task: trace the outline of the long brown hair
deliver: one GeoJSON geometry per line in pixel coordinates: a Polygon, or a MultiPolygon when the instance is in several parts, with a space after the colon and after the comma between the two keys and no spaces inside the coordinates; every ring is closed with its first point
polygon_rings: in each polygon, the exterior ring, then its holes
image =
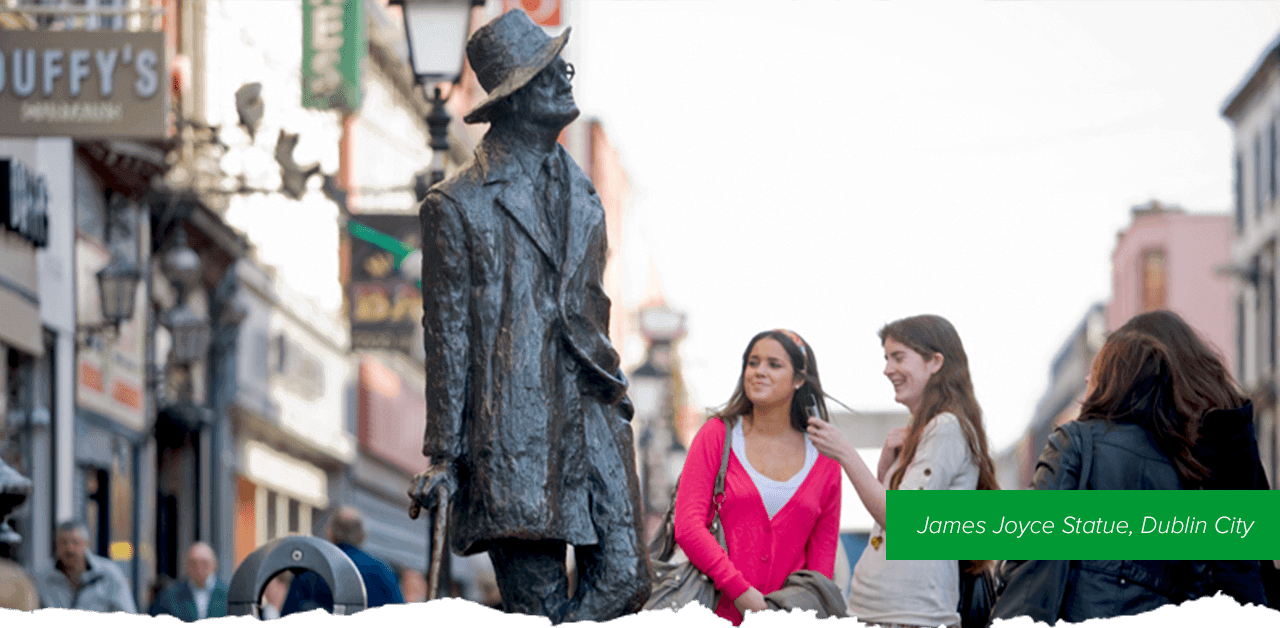
{"type": "Polygon", "coordinates": [[[977,464],[979,473],[978,490],[999,490],[982,418],[982,411],[976,399],[971,381],[967,356],[958,334],[949,321],[938,315],[919,315],[898,320],[884,326],[878,333],[881,341],[891,338],[915,351],[928,361],[935,353],[943,356],[943,365],[927,381],[916,413],[912,416],[908,425],[908,432],[898,457],[900,461],[889,481],[889,489],[897,489],[908,467],[914,458],[925,428],[932,419],[943,412],[952,412],[958,419],[970,453],[977,464]]]}
{"type": "Polygon", "coordinates": [[[1185,400],[1192,412],[1201,417],[1208,411],[1239,408],[1249,403],[1248,399],[1223,363],[1221,356],[1200,338],[1198,334],[1176,313],[1166,310],[1158,310],[1134,316],[1116,331],[1134,331],[1148,334],[1163,344],[1178,367],[1187,384],[1185,400]]]}
{"type": "MultiPolygon", "coordinates": [[[[932,419],[943,412],[950,412],[957,417],[969,451],[977,464],[979,473],[977,490],[999,490],[982,418],[982,412],[974,394],[966,353],[957,331],[949,321],[938,315],[920,315],[901,319],[885,325],[879,332],[882,345],[887,338],[891,338],[917,352],[927,361],[937,354],[943,355],[943,365],[927,380],[917,411],[909,421],[908,432],[898,456],[899,463],[889,482],[889,489],[897,489],[909,465],[913,461],[925,428],[932,419]]],[[[974,574],[991,569],[995,562],[988,560],[959,560],[959,567],[962,572],[974,574]]]]}
{"type": "Polygon", "coordinates": [[[817,406],[819,417],[825,421],[830,421],[821,385],[813,348],[797,334],[791,330],[775,329],[756,334],[747,345],[742,357],[742,364],[736,387],[729,401],[717,412],[718,416],[730,421],[736,417],[749,415],[755,407],[745,394],[743,379],[751,351],[757,342],[765,338],[771,338],[780,343],[790,358],[794,374],[804,379],[802,386],[793,393],[790,409],[791,426],[802,433],[807,432],[809,411],[808,406],[817,406]]]}
{"type": "Polygon", "coordinates": [[[1189,483],[1198,482],[1207,476],[1208,470],[1196,457],[1193,451],[1202,418],[1188,379],[1168,348],[1153,336],[1138,331],[1120,330],[1110,336],[1094,360],[1091,373],[1091,388],[1082,405],[1080,421],[1099,420],[1140,425],[1150,432],[1159,447],[1172,462],[1180,478],[1189,483]]]}

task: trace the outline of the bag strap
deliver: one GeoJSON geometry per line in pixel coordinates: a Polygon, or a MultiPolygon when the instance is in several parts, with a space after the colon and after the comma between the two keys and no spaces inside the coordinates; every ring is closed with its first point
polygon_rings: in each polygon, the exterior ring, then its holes
{"type": "Polygon", "coordinates": [[[721,464],[716,478],[712,500],[715,513],[709,528],[716,528],[720,526],[720,514],[721,506],[725,498],[725,484],[732,443],[733,432],[728,419],[720,417],[725,426],[725,442],[723,447],[721,464]]]}

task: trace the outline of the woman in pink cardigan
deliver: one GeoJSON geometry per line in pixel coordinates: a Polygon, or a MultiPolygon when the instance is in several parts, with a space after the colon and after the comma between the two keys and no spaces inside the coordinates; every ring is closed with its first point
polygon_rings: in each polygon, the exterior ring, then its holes
{"type": "Polygon", "coordinates": [[[674,538],[691,562],[711,578],[721,594],[715,613],[739,625],[745,612],[767,610],[764,596],[779,589],[790,574],[806,568],[833,577],[838,538],[841,490],[841,466],[818,452],[805,433],[810,414],[826,419],[827,413],[813,351],[795,332],[779,329],[756,334],[743,354],[742,375],[731,398],[717,418],[708,421],[696,435],[683,468],[677,493],[674,517],[674,538]],[[708,530],[714,513],[713,492],[725,441],[725,429],[733,430],[732,448],[720,511],[728,551],[727,555],[708,530]]]}

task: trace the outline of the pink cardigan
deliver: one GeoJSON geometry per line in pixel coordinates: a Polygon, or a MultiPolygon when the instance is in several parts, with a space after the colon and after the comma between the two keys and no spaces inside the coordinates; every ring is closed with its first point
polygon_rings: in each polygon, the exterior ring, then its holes
{"type": "Polygon", "coordinates": [[[752,586],[766,595],[780,588],[789,574],[802,569],[812,569],[833,578],[838,537],[841,502],[841,467],[835,462],[821,454],[793,496],[771,520],[752,479],[734,454],[730,454],[721,517],[728,548],[728,556],[707,529],[713,514],[711,499],[725,441],[725,423],[714,418],[706,422],[695,437],[683,468],[677,492],[674,517],[675,540],[692,563],[711,577],[722,594],[715,613],[739,625],[743,618],[733,602],[752,586]]]}

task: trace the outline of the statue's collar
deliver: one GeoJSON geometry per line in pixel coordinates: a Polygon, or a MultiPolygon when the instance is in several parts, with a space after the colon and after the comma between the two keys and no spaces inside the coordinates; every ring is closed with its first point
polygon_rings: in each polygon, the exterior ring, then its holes
{"type": "MultiPolygon", "coordinates": [[[[500,144],[490,141],[482,141],[477,153],[477,162],[483,173],[485,184],[514,180],[523,176],[530,181],[536,181],[540,172],[542,161],[549,155],[520,144],[508,143],[500,144]]],[[[562,145],[557,144],[554,151],[562,160],[569,159],[562,145]]]]}

